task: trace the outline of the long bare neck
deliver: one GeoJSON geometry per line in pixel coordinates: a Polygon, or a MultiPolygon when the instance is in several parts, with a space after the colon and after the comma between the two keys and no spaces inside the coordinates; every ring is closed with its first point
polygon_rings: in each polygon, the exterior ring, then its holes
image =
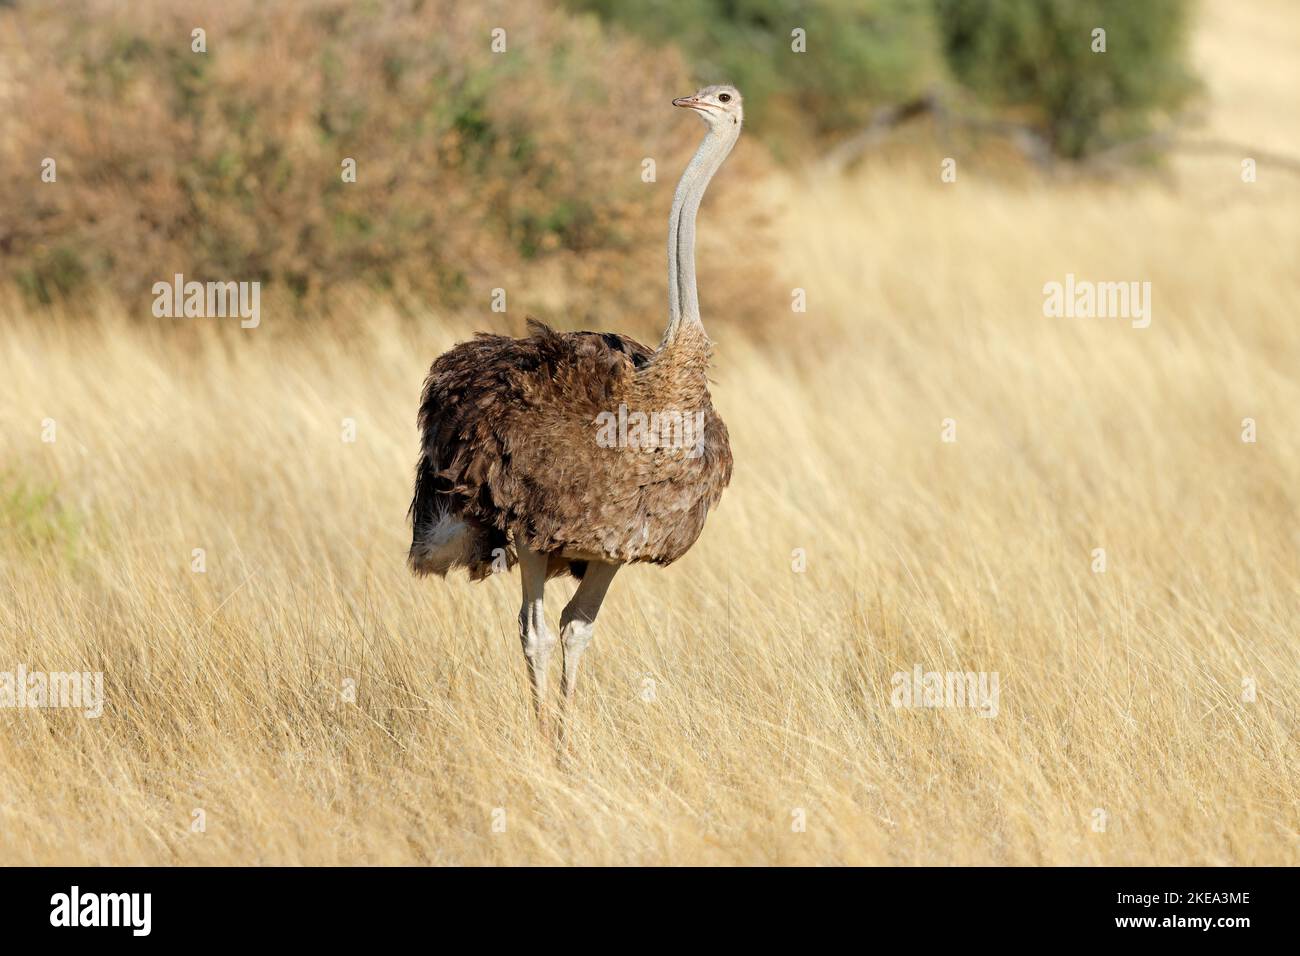
{"type": "Polygon", "coordinates": [[[698,209],[710,181],[734,146],[739,136],[741,128],[739,122],[722,124],[710,128],[683,174],[675,193],[669,226],[668,249],[669,279],[669,320],[660,349],[670,345],[687,331],[703,333],[700,315],[695,270],[695,228],[698,209]]]}

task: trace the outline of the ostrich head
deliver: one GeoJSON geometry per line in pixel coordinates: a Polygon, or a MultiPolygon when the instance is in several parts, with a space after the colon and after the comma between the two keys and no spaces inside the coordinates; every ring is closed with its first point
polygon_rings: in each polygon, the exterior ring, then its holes
{"type": "Polygon", "coordinates": [[[712,128],[725,125],[740,125],[743,120],[743,101],[739,92],[733,85],[708,85],[691,96],[681,97],[673,100],[673,105],[696,110],[704,121],[712,128]]]}

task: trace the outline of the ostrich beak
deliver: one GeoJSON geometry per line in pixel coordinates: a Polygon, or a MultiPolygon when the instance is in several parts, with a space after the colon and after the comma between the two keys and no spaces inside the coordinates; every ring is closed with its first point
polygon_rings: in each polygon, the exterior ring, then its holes
{"type": "Polygon", "coordinates": [[[672,101],[673,105],[679,107],[691,108],[699,110],[705,108],[704,103],[694,96],[678,97],[672,101]]]}

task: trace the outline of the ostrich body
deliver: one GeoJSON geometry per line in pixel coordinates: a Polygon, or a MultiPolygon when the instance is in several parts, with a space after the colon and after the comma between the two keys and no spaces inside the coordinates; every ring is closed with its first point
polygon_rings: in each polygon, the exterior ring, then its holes
{"type": "Polygon", "coordinates": [[[669,321],[660,345],[654,350],[616,333],[559,332],[530,319],[526,338],[481,334],[436,358],[424,384],[418,420],[422,438],[412,505],[413,539],[407,563],[416,575],[439,574],[462,566],[475,581],[518,562],[524,591],[519,626],[540,724],[547,725],[546,669],[556,641],[543,619],[543,591],[546,578],[569,572],[580,581],[560,620],[563,654],[562,701],[572,700],[580,657],[591,639],[595,618],[616,570],[626,562],[670,564],[691,548],[731,476],[732,463],[726,428],[712,406],[706,378],[712,346],[701,325],[694,267],[695,218],[706,187],[738,139],[743,119],[740,94],[730,86],[713,86],[672,102],[698,112],[709,129],[676,188],[669,226],[669,321]],[[644,414],[669,413],[701,425],[689,444],[668,442],[652,448],[598,441],[600,423],[621,411],[644,414]]]}

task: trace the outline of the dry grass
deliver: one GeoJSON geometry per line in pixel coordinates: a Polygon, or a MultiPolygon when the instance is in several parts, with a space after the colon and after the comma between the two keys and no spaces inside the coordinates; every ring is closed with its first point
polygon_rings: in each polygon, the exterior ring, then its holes
{"type": "MultiPolygon", "coordinates": [[[[31,321],[13,301],[0,305],[0,458],[6,471],[0,529],[0,666],[103,669],[109,704],[99,721],[62,711],[0,711],[0,854],[7,863],[1298,863],[1300,622],[1297,276],[1300,184],[1273,175],[1243,186],[1232,160],[1180,167],[1176,184],[1006,186],[964,177],[954,186],[880,167],[852,181],[768,181],[764,188],[788,229],[783,281],[809,290],[810,313],[792,316],[784,346],[720,336],[715,397],[731,428],[738,474],[697,548],[672,569],[629,568],[616,580],[586,660],[571,756],[561,767],[533,735],[517,635],[517,580],[416,582],[403,569],[416,394],[427,360],[489,315],[401,322],[379,302],[355,301],[356,325],[303,336],[290,315],[267,315],[256,332],[205,319],[152,329],[113,310],[31,321]],[[1041,284],[1065,276],[1152,281],[1155,319],[1145,331],[1121,321],[1043,318],[1041,284]],[[999,672],[999,715],[890,707],[890,675],[919,663],[926,669],[999,672]],[[207,573],[191,572],[191,548],[207,549],[207,573]],[[1239,440],[1244,417],[1258,421],[1258,443],[1239,440]],[[957,420],[957,443],[940,442],[941,419],[957,420]],[[1094,547],[1108,550],[1107,573],[1091,573],[1094,547]],[[43,418],[57,420],[57,442],[39,441],[43,418]],[[189,832],[193,809],[207,812],[206,833],[189,832]],[[339,440],[345,417],[357,420],[357,442],[339,440]],[[794,548],[808,552],[806,573],[790,570],[794,548]],[[1242,678],[1256,679],[1258,700],[1243,702],[1242,678]],[[791,832],[794,809],[806,810],[807,832],[791,832]],[[1109,814],[1106,832],[1092,831],[1093,809],[1109,814]],[[492,832],[494,808],[505,808],[506,832],[492,832]],[[339,699],[346,680],[356,680],[356,704],[339,699]]],[[[1266,93],[1294,96],[1295,65],[1266,93]]],[[[553,621],[567,586],[551,585],[553,621]]]]}

